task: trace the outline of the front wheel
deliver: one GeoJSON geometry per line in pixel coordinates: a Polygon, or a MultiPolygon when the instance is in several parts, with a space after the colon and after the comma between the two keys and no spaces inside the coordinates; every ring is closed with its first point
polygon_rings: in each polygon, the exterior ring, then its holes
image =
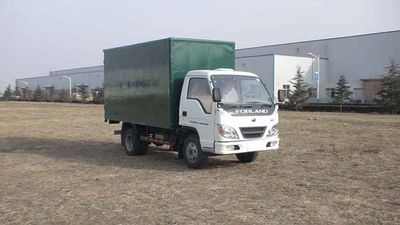
{"type": "Polygon", "coordinates": [[[237,159],[241,162],[244,163],[248,163],[252,162],[256,160],[258,156],[258,152],[249,152],[247,153],[242,153],[236,154],[237,159]]]}
{"type": "Polygon", "coordinates": [[[185,139],[182,151],[183,151],[183,153],[184,161],[189,168],[195,169],[202,168],[204,165],[207,159],[207,157],[202,150],[200,144],[199,139],[197,136],[191,135],[185,139]]]}

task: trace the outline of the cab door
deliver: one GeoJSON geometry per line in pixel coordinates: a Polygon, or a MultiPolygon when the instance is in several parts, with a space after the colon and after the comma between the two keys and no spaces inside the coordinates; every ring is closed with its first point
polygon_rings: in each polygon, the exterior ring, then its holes
{"type": "MultiPolygon", "coordinates": [[[[187,86],[186,93],[182,93],[181,97],[180,112],[180,125],[182,125],[195,128],[199,134],[200,140],[201,145],[204,151],[212,151],[207,149],[213,149],[214,141],[214,113],[212,113],[212,98],[211,94],[210,83],[208,79],[203,77],[191,77],[187,80],[189,81],[185,80],[184,88],[187,86]]],[[[184,89],[181,91],[185,91],[185,88],[184,89]]]]}

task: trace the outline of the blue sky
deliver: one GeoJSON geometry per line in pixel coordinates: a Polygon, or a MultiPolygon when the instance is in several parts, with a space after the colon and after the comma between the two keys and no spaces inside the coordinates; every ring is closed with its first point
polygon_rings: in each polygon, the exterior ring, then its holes
{"type": "Polygon", "coordinates": [[[228,0],[176,1],[178,0],[160,1],[148,0],[138,1],[116,0],[112,1],[100,0],[71,0],[67,1],[55,0],[0,0],[0,93],[8,83],[13,85],[16,78],[47,75],[49,71],[77,67],[100,65],[103,59],[102,49],[169,37],[187,37],[236,41],[237,48],[343,36],[377,32],[400,29],[400,0],[336,0],[324,1],[298,0],[288,1],[248,0],[244,1],[228,0]]]}

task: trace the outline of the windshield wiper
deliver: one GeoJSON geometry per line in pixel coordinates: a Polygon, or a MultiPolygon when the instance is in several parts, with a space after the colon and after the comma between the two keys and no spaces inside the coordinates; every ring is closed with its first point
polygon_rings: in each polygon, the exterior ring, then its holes
{"type": "Polygon", "coordinates": [[[238,108],[252,108],[252,106],[250,105],[232,105],[227,108],[227,109],[238,108]]]}
{"type": "Polygon", "coordinates": [[[246,103],[253,104],[262,104],[261,107],[270,107],[274,105],[262,102],[248,102],[246,103]]]}
{"type": "Polygon", "coordinates": [[[261,107],[272,107],[274,105],[270,104],[265,104],[261,105],[261,107]]]}

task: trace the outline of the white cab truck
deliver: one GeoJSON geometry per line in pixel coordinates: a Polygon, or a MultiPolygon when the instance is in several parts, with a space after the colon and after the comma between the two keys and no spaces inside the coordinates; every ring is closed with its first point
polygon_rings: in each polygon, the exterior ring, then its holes
{"type": "Polygon", "coordinates": [[[190,71],[185,78],[181,94],[179,112],[179,126],[194,128],[197,132],[198,138],[192,138],[184,143],[183,150],[189,164],[198,160],[203,161],[197,154],[209,153],[214,154],[236,154],[238,158],[241,162],[250,162],[255,160],[259,151],[277,149],[279,145],[278,130],[278,107],[274,105],[267,91],[259,78],[256,74],[226,69],[219,69],[215,70],[202,70],[190,71]]]}
{"type": "MultiPolygon", "coordinates": [[[[278,108],[272,100],[265,86],[256,74],[228,69],[207,69],[217,65],[205,66],[200,62],[185,67],[196,69],[187,71],[179,76],[173,75],[174,66],[167,66],[166,70],[169,74],[161,76],[163,67],[156,63],[149,67],[149,63],[139,63],[133,66],[125,66],[133,64],[128,60],[124,65],[116,65],[120,56],[114,52],[109,53],[105,49],[105,120],[110,123],[122,123],[122,130],[115,132],[121,135],[121,143],[128,155],[141,155],[146,153],[149,144],[162,145],[170,145],[169,149],[177,152],[189,168],[200,168],[204,166],[208,156],[235,154],[240,162],[246,163],[254,161],[260,151],[279,149],[278,126],[278,108]],[[157,65],[157,69],[152,68],[157,65]]],[[[190,50],[195,44],[206,45],[214,50],[222,43],[216,42],[183,39],[190,42],[190,50]]],[[[151,62],[160,60],[160,57],[146,59],[151,62]]],[[[205,58],[197,53],[194,58],[205,58]]],[[[172,55],[170,42],[168,55],[172,55]]],[[[122,55],[126,57],[129,53],[122,51],[122,55]]],[[[167,60],[167,64],[171,65],[171,60],[167,60]]],[[[190,58],[193,51],[188,51],[190,58]]],[[[227,61],[216,58],[221,62],[227,61]]],[[[182,49],[173,58],[181,53],[182,49]]]]}

